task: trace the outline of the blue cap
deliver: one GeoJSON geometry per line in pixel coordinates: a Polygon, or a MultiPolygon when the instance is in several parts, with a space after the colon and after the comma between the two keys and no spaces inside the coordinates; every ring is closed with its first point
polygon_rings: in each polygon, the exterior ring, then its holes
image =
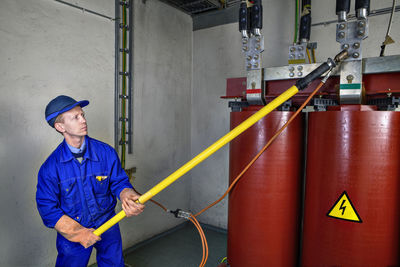
{"type": "Polygon", "coordinates": [[[46,107],[45,114],[45,118],[49,125],[53,127],[54,129],[54,124],[57,117],[59,115],[65,112],[70,110],[79,105],[80,107],[84,107],[88,105],[89,104],[89,100],[77,101],[72,98],[68,96],[62,95],[60,95],[50,101],[46,107]]]}

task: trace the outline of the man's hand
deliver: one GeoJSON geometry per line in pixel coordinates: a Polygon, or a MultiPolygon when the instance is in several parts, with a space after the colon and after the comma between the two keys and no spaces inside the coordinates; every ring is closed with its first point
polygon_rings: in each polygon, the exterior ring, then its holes
{"type": "Polygon", "coordinates": [[[101,240],[101,238],[93,233],[93,231],[96,229],[90,228],[84,228],[83,226],[83,230],[82,228],[77,235],[77,240],[80,240],[78,241],[83,247],[87,248],[91,246],[97,242],[101,240]]]}
{"type": "Polygon", "coordinates": [[[56,224],[54,228],[62,235],[68,240],[72,242],[79,242],[83,247],[87,248],[91,246],[97,242],[101,240],[101,238],[93,233],[94,229],[93,228],[89,229],[84,227],[74,220],[67,215],[63,215],[56,224]]]}
{"type": "Polygon", "coordinates": [[[122,203],[122,207],[127,217],[131,217],[131,216],[140,214],[143,210],[145,206],[141,204],[134,202],[141,196],[132,189],[130,188],[125,188],[120,194],[120,199],[122,203]]]}

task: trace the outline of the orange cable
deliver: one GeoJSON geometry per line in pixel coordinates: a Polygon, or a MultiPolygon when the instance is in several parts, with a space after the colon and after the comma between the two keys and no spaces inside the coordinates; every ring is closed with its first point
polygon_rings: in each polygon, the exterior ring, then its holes
{"type": "Polygon", "coordinates": [[[191,214],[191,215],[188,219],[194,224],[198,231],[201,238],[203,251],[203,255],[202,260],[199,266],[200,267],[206,266],[205,265],[208,258],[208,246],[206,238],[201,226],[195,217],[191,214]]]}
{"type": "Polygon", "coordinates": [[[295,113],[289,119],[275,134],[262,149],[250,162],[234,180],[223,195],[218,199],[194,215],[196,217],[198,216],[221,201],[232,189],[240,179],[243,175],[252,165],[261,155],[272,143],[280,134],[293,120],[302,110],[323,85],[325,83],[321,81],[315,90],[310,94],[306,100],[295,113]]]}

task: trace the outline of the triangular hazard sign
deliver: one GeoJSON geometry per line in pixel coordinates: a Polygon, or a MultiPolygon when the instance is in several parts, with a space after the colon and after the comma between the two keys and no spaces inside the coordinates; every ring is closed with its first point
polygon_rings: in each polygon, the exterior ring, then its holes
{"type": "Polygon", "coordinates": [[[362,223],[362,221],[350,199],[348,196],[346,191],[344,191],[330,210],[327,214],[328,217],[350,221],[355,222],[362,223]]]}

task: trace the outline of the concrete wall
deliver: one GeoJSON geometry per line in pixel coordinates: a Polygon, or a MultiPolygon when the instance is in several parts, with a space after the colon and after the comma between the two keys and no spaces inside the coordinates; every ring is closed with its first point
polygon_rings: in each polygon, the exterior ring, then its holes
{"type": "MultiPolygon", "coordinates": [[[[66,94],[78,99],[88,99],[92,102],[86,109],[90,136],[114,145],[114,22],[75,9],[50,0],[29,1],[17,0],[1,0],[0,5],[0,145],[0,209],[2,213],[0,217],[0,266],[54,266],[56,254],[55,245],[56,231],[44,227],[36,209],[35,198],[37,175],[40,165],[62,139],[44,120],[44,109],[49,100],[60,94],[66,94]]],[[[136,166],[138,171],[134,182],[139,191],[145,191],[172,171],[190,156],[190,124],[185,122],[190,120],[190,101],[192,49],[192,23],[190,17],[158,1],[135,1],[135,104],[134,155],[128,157],[127,167],[136,166]]],[[[126,219],[121,223],[124,249],[182,222],[166,215],[158,208],[148,202],[146,212],[137,218],[126,219]]],[[[189,204],[189,179],[177,183],[158,198],[167,206],[187,208],[189,204]]],[[[77,0],[71,2],[114,18],[114,1],[104,0],[77,0]]]]}
{"type": "MultiPolygon", "coordinates": [[[[228,100],[222,100],[218,97],[225,95],[227,78],[246,76],[243,56],[241,52],[241,37],[238,31],[237,23],[236,23],[195,31],[193,35],[193,81],[192,104],[192,155],[195,155],[229,131],[229,117],[228,100]]],[[[294,0],[263,0],[264,17],[262,33],[265,37],[265,50],[263,54],[263,67],[282,66],[287,65],[288,47],[293,42],[294,20],[294,0]]],[[[200,210],[223,194],[228,186],[228,145],[192,171],[192,186],[191,209],[195,211],[200,210]]],[[[339,45],[335,41],[336,24],[331,24],[327,26],[318,26],[312,27],[311,42],[318,42],[318,48],[316,54],[318,62],[324,61],[328,57],[333,57],[339,50],[339,45]]],[[[369,38],[363,42],[363,57],[374,57],[379,56],[381,44],[385,36],[390,14],[370,18],[369,38]]],[[[335,1],[330,0],[312,1],[312,15],[313,23],[335,20],[335,1]]],[[[227,199],[223,202],[204,213],[200,218],[201,222],[225,228],[227,227],[227,199]]],[[[397,42],[386,47],[386,55],[400,54],[400,14],[396,12],[394,18],[391,35],[397,42]]],[[[381,1],[371,1],[371,10],[392,6],[392,0],[383,0],[381,1]]],[[[354,13],[354,1],[352,1],[351,13],[354,13]]]]}

